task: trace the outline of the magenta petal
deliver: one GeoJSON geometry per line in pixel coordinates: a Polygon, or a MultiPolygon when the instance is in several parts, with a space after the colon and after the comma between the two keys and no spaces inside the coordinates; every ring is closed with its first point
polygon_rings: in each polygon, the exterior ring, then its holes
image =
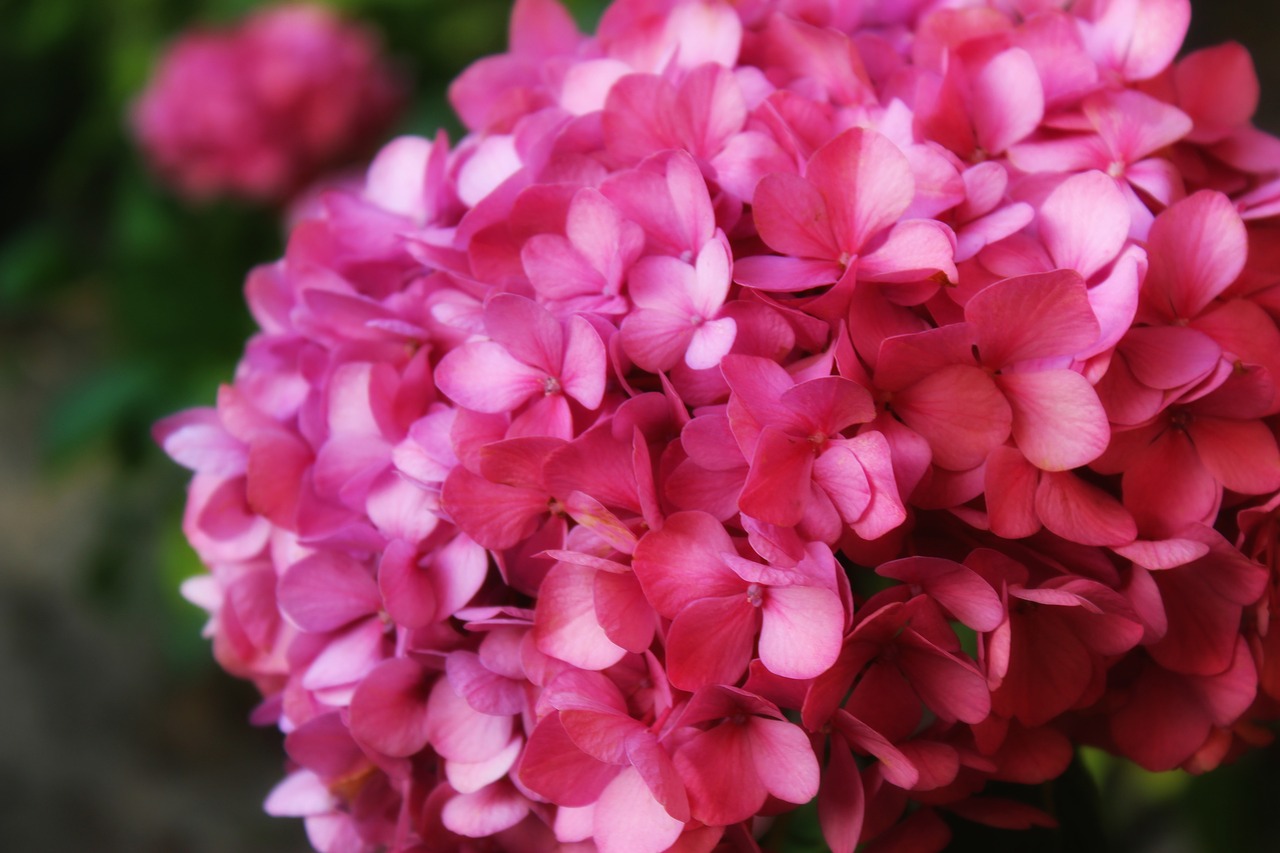
{"type": "Polygon", "coordinates": [[[449,516],[466,534],[484,547],[499,550],[511,547],[534,533],[540,519],[548,510],[548,496],[543,491],[496,484],[459,466],[453,470],[445,482],[442,494],[442,506],[449,516]]]}
{"type": "Polygon", "coordinates": [[[1221,497],[1221,486],[1205,468],[1186,434],[1170,430],[1159,437],[1125,470],[1122,479],[1122,492],[1125,505],[1135,517],[1144,536],[1159,538],[1173,536],[1188,523],[1207,523],[1216,513],[1221,497]]]}
{"type": "Polygon", "coordinates": [[[1105,413],[1092,387],[1084,377],[1070,370],[1048,370],[1034,373],[1005,373],[997,380],[1008,398],[1013,414],[1012,432],[1019,448],[1031,463],[1046,471],[1061,471],[1081,466],[1097,458],[1106,448],[1110,438],[1110,430],[1105,413]]]}
{"type": "Polygon", "coordinates": [[[985,679],[971,663],[963,662],[918,639],[919,646],[902,645],[900,667],[924,703],[943,719],[956,719],[969,723],[978,723],[985,719],[991,711],[990,693],[985,679]]]}
{"type": "Polygon", "coordinates": [[[1121,350],[1130,369],[1138,380],[1149,387],[1164,390],[1176,389],[1209,376],[1222,358],[1221,348],[1208,336],[1193,328],[1174,326],[1140,326],[1129,330],[1121,344],[1121,350]]]}
{"type": "Polygon", "coordinates": [[[374,669],[361,681],[351,700],[351,732],[356,739],[373,750],[392,757],[407,757],[420,751],[427,744],[431,723],[428,711],[428,680],[421,666],[408,658],[396,658],[384,662],[374,669]]]}
{"type": "Polygon", "coordinates": [[[790,722],[753,716],[747,722],[755,768],[761,782],[769,793],[779,799],[793,803],[807,803],[817,795],[819,784],[819,765],[811,744],[803,729],[790,722]]]}
{"type": "Polygon", "coordinates": [[[771,672],[787,678],[804,679],[816,677],[831,667],[839,654],[843,638],[844,608],[838,596],[830,590],[817,587],[799,586],[768,587],[765,593],[759,649],[760,659],[771,672]]]}
{"type": "Polygon", "coordinates": [[[1173,769],[1191,756],[1204,742],[1210,731],[1211,721],[1192,689],[1188,679],[1152,666],[1148,668],[1131,689],[1129,701],[1110,716],[1110,730],[1119,752],[1148,770],[1157,772],[1173,769]]]}
{"type": "Polygon", "coordinates": [[[894,223],[910,205],[915,189],[915,183],[906,157],[889,139],[874,131],[854,127],[824,145],[811,157],[806,169],[806,178],[821,194],[830,218],[830,228],[838,253],[817,255],[809,253],[811,257],[839,258],[840,253],[859,254],[874,234],[894,223]]]}
{"type": "Polygon", "coordinates": [[[813,480],[829,497],[843,520],[851,525],[860,520],[865,513],[872,500],[872,488],[856,452],[844,442],[833,446],[818,457],[813,468],[813,480]]]}
{"type": "Polygon", "coordinates": [[[306,631],[325,632],[339,628],[359,618],[375,613],[382,603],[376,583],[368,570],[353,560],[337,552],[318,552],[290,566],[281,577],[277,592],[277,599],[283,613],[296,625],[306,631]]]}
{"type": "Polygon", "coordinates": [[[629,737],[643,732],[643,725],[621,714],[591,710],[570,710],[561,710],[560,719],[566,732],[577,748],[596,759],[610,764],[623,765],[627,763],[626,743],[629,737]]]}
{"type": "Polygon", "coordinates": [[[692,691],[702,686],[737,683],[744,673],[751,658],[756,634],[760,623],[757,610],[749,603],[744,588],[740,596],[699,599],[686,606],[672,622],[668,635],[668,675],[673,686],[692,691]]]}
{"type": "Polygon", "coordinates": [[[452,687],[461,696],[476,710],[492,716],[511,715],[520,713],[526,708],[522,683],[486,668],[476,653],[464,650],[455,650],[446,657],[446,675],[452,687]]]}
{"type": "Polygon", "coordinates": [[[630,766],[616,776],[605,788],[596,805],[594,822],[596,847],[602,853],[659,853],[670,847],[679,837],[684,829],[684,823],[671,816],[657,799],[636,770],[630,766]]]}
{"type": "Polygon", "coordinates": [[[593,588],[596,617],[610,641],[634,653],[643,653],[652,643],[655,630],[656,616],[644,596],[638,581],[632,573],[618,574],[607,572],[596,572],[593,588]]]}

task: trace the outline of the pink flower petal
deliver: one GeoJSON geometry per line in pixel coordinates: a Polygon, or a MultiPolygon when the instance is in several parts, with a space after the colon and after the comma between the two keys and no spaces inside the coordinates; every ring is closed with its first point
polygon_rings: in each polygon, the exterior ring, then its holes
{"type": "Polygon", "coordinates": [[[792,803],[807,803],[817,795],[819,784],[819,766],[811,744],[803,729],[790,722],[754,716],[747,720],[755,769],[765,789],[774,797],[792,803]]]}
{"type": "Polygon", "coordinates": [[[390,757],[408,757],[425,748],[432,723],[428,715],[429,680],[420,665],[406,658],[395,658],[384,662],[370,672],[356,689],[351,701],[351,733],[359,742],[374,750],[390,757]]]}
{"type": "Polygon", "coordinates": [[[770,671],[783,677],[799,679],[813,678],[830,668],[839,654],[842,642],[845,617],[843,604],[832,590],[806,586],[774,586],[765,590],[760,637],[760,659],[770,671]]]}
{"type": "Polygon", "coordinates": [[[530,802],[508,782],[496,782],[478,791],[455,796],[445,804],[441,814],[441,820],[447,829],[462,836],[474,838],[486,838],[516,825],[529,813],[530,802]]]}
{"type": "Polygon", "coordinates": [[[758,610],[751,605],[743,588],[739,595],[731,597],[703,598],[693,601],[675,617],[668,632],[668,674],[673,686],[691,691],[704,686],[737,683],[744,673],[751,658],[756,634],[760,626],[758,610]]]}
{"type": "Polygon", "coordinates": [[[1013,413],[1012,431],[1019,448],[1034,465],[1045,471],[1062,471],[1081,466],[1097,458],[1106,448],[1111,436],[1105,413],[1093,389],[1084,377],[1070,370],[1048,370],[1034,373],[1005,373],[996,380],[1007,397],[1013,413]]]}
{"type": "Polygon", "coordinates": [[[380,594],[370,571],[353,560],[335,552],[318,552],[290,566],[281,577],[277,593],[277,599],[283,613],[296,625],[306,631],[325,632],[336,629],[376,612],[381,604],[380,594]]]}
{"type": "Polygon", "coordinates": [[[822,196],[829,217],[831,234],[838,251],[834,253],[815,254],[786,251],[787,254],[806,254],[811,257],[839,258],[841,253],[859,254],[874,235],[897,220],[908,207],[914,194],[915,186],[908,161],[896,145],[877,132],[854,127],[824,145],[811,157],[806,169],[806,178],[822,196]]]}
{"type": "Polygon", "coordinates": [[[1190,319],[1197,315],[1238,276],[1244,265],[1247,254],[1247,239],[1243,224],[1229,199],[1218,192],[1201,191],[1173,205],[1156,218],[1151,230],[1148,251],[1150,267],[1144,288],[1155,310],[1172,319],[1190,319]]]}
{"type": "Polygon", "coordinates": [[[989,154],[999,154],[1028,135],[1039,125],[1044,113],[1044,95],[1036,66],[1030,54],[1020,48],[1011,48],[992,57],[971,78],[971,114],[978,145],[989,154]]]}
{"type": "Polygon", "coordinates": [[[616,776],[605,788],[596,804],[594,826],[596,847],[603,853],[659,853],[672,845],[684,830],[684,823],[671,816],[657,800],[635,768],[628,767],[616,776]]]}

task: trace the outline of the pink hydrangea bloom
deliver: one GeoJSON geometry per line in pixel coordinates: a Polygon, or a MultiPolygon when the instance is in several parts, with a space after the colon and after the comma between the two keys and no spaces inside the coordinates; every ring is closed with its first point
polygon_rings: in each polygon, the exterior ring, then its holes
{"type": "Polygon", "coordinates": [[[809,800],[833,851],[941,851],[951,838],[945,815],[1011,829],[1052,825],[1054,814],[992,794],[988,782],[1040,784],[1063,773],[1078,743],[1101,747],[1153,770],[1207,771],[1264,739],[1258,722],[1280,718],[1280,540],[1278,142],[1252,127],[1251,67],[1235,46],[1173,62],[1186,27],[1186,0],[859,3],[618,0],[587,36],[554,0],[518,0],[507,54],[478,61],[450,89],[469,133],[461,140],[393,139],[374,160],[364,181],[301,206],[283,259],[251,272],[246,291],[260,329],[215,407],[176,414],[155,427],[165,451],[194,472],[183,527],[210,571],[183,588],[207,612],[216,658],[265,694],[256,719],[281,726],[292,770],[266,802],[270,813],[302,817],[322,853],[593,850],[649,853],[755,849],[757,832],[809,800]],[[1219,102],[1200,77],[1205,67],[1242,90],[1219,102]]]}
{"type": "Polygon", "coordinates": [[[365,29],[342,20],[324,6],[299,4],[265,8],[229,30],[193,30],[178,37],[161,59],[149,84],[132,108],[133,131],[153,170],[180,194],[196,200],[225,194],[262,202],[283,202],[328,170],[366,155],[392,124],[402,103],[401,82],[382,56],[375,36],[365,29]]]}

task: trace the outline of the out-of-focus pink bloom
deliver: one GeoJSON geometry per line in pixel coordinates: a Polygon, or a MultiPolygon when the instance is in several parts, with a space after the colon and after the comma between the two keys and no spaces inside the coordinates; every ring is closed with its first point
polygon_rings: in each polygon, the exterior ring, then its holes
{"type": "Polygon", "coordinates": [[[180,193],[195,200],[224,194],[264,202],[284,202],[325,171],[364,156],[393,122],[403,101],[400,82],[382,57],[376,38],[364,28],[343,21],[323,6],[297,4],[270,8],[256,13],[231,30],[195,30],[180,37],[167,51],[132,112],[133,129],[154,170],[180,193]]]}

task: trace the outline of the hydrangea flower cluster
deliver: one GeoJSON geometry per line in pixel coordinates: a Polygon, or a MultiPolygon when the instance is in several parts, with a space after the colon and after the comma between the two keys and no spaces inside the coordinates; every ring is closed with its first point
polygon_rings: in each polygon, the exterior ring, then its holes
{"type": "Polygon", "coordinates": [[[1280,699],[1280,632],[1269,629],[1278,587],[1280,354],[1280,142],[1250,125],[1259,87],[1247,52],[1232,43],[1176,59],[1190,16],[1188,0],[865,0],[618,0],[588,37],[553,0],[518,0],[508,53],[473,64],[449,92],[469,132],[461,141],[397,138],[376,157],[359,192],[330,194],[294,229],[284,258],[249,275],[247,298],[261,329],[214,407],[179,413],[156,428],[167,453],[194,471],[184,529],[211,573],[187,582],[188,597],[207,608],[216,659],[266,695],[256,719],[282,727],[291,771],[266,802],[270,813],[303,817],[317,851],[565,850],[642,853],[753,849],[772,818],[814,799],[825,840],[835,852],[942,849],[951,816],[1012,828],[1052,823],[1053,815],[988,792],[988,782],[1038,783],[1063,773],[1077,743],[1101,747],[1150,769],[1207,770],[1265,738],[1280,699]]]}
{"type": "Polygon", "coordinates": [[[373,32],[344,21],[325,6],[297,4],[264,8],[229,30],[193,30],[179,37],[164,56],[131,115],[134,134],[156,173],[182,195],[197,200],[224,194],[261,202],[283,202],[329,169],[366,155],[385,136],[404,102],[401,83],[382,55],[373,32]]]}

